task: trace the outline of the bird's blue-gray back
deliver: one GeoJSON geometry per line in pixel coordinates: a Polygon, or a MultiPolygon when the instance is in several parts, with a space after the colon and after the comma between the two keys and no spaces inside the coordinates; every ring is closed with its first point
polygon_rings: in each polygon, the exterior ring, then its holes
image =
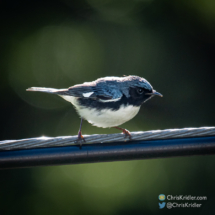
{"type": "Polygon", "coordinates": [[[152,87],[149,82],[148,82],[144,79],[137,76],[128,76],[123,78],[113,77],[102,78],[95,80],[97,81],[90,82],[86,82],[82,84],[76,85],[66,90],[60,91],[59,90],[59,95],[65,95],[77,97],[81,98],[85,98],[87,93],[90,93],[89,94],[88,98],[95,99],[101,99],[105,100],[120,99],[123,95],[123,94],[128,98],[130,97],[129,90],[131,88],[139,87],[144,88],[148,90],[152,90],[152,87]]]}

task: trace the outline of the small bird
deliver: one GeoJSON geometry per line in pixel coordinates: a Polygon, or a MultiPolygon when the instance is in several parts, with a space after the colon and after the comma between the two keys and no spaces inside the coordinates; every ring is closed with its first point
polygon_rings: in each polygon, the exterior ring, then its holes
{"type": "Polygon", "coordinates": [[[150,83],[145,79],[138,76],[132,76],[116,77],[112,76],[108,77],[100,78],[94,81],[90,82],[86,82],[82,84],[75,85],[66,89],[43,88],[39,87],[32,87],[26,90],[29,91],[36,91],[54,94],[56,94],[60,96],[67,101],[72,103],[77,111],[81,118],[80,128],[79,129],[77,142],[85,141],[81,131],[82,123],[83,119],[87,120],[90,123],[95,126],[105,128],[112,127],[121,130],[125,135],[125,137],[129,137],[131,140],[131,135],[129,131],[123,128],[117,127],[120,125],[132,119],[139,112],[141,105],[149,99],[156,95],[162,97],[162,95],[154,90],[150,83]]]}

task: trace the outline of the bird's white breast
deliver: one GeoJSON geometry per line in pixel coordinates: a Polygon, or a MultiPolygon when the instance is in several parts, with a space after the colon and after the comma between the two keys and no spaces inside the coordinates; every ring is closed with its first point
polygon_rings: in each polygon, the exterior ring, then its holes
{"type": "Polygon", "coordinates": [[[112,110],[108,109],[98,110],[94,108],[87,108],[79,105],[76,98],[75,97],[67,96],[62,96],[64,99],[72,103],[76,108],[76,109],[80,116],[87,120],[90,123],[98,127],[102,127],[104,128],[118,126],[132,119],[139,111],[140,107],[138,107],[130,105],[121,105],[119,110],[112,110]]]}
{"type": "Polygon", "coordinates": [[[102,127],[104,128],[118,126],[128,121],[134,117],[138,112],[140,108],[131,105],[127,106],[122,105],[119,110],[113,110],[107,109],[101,110],[99,111],[94,108],[88,109],[84,107],[84,108],[77,109],[77,110],[81,117],[82,117],[88,121],[90,123],[98,127],[102,127]]]}

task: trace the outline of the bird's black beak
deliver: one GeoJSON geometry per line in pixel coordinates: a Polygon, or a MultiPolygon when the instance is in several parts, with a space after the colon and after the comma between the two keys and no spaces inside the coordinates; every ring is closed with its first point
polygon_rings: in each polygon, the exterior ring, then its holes
{"type": "Polygon", "coordinates": [[[156,95],[162,97],[164,96],[155,90],[154,89],[152,93],[144,93],[147,95],[156,95]]]}

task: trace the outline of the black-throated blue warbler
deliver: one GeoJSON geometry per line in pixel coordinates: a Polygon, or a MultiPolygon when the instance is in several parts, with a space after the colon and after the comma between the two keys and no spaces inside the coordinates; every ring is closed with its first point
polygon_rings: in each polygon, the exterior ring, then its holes
{"type": "Polygon", "coordinates": [[[58,89],[48,88],[32,87],[26,90],[29,91],[38,91],[47,93],[56,94],[60,96],[74,105],[77,111],[81,118],[81,122],[80,127],[78,134],[78,141],[84,141],[81,131],[82,122],[83,118],[93,125],[99,127],[107,128],[108,127],[113,127],[123,131],[123,133],[131,139],[131,135],[129,131],[118,126],[130,120],[138,113],[141,106],[144,102],[151,98],[155,95],[163,97],[162,95],[154,90],[150,83],[146,79],[136,76],[127,76],[123,77],[108,77],[100,78],[94,81],[90,82],[86,82],[82,84],[75,85],[67,89],[58,89]]]}

